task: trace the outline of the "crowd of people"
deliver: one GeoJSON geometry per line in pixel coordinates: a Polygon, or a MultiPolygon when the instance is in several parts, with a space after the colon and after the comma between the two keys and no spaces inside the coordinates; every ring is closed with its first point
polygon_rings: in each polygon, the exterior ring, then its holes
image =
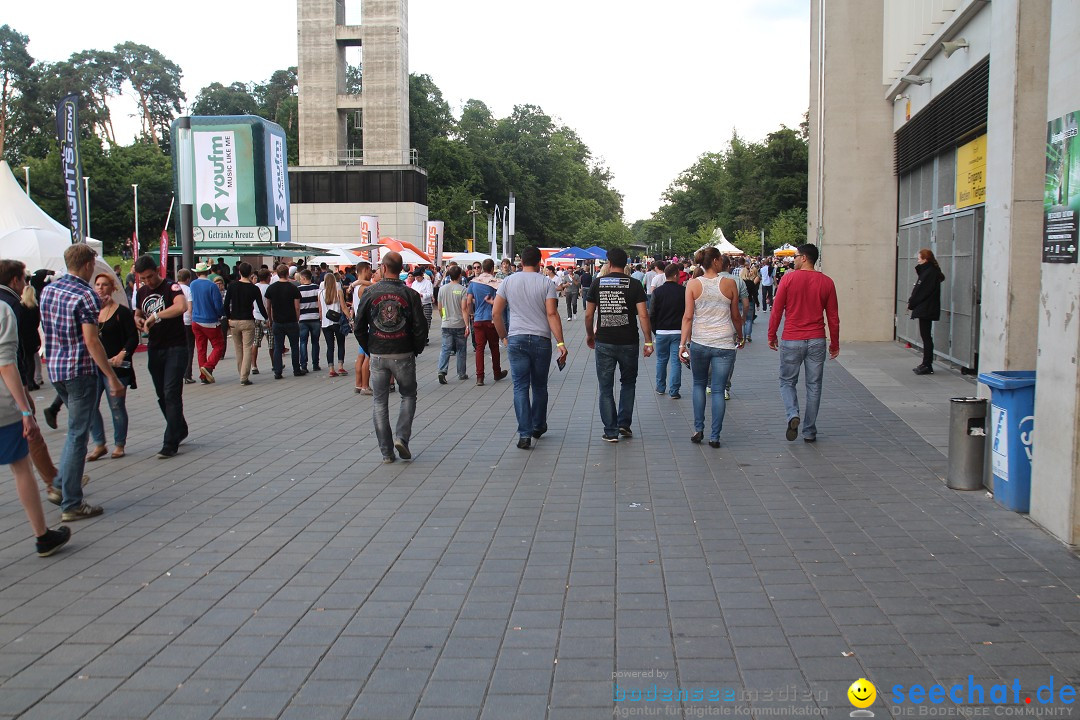
{"type": "Polygon", "coordinates": [[[150,256],[137,258],[125,285],[131,309],[118,302],[115,275],[97,272],[94,250],[80,243],[65,251],[66,272],[38,288],[30,285],[23,262],[0,260],[0,370],[8,393],[0,408],[0,462],[11,465],[41,556],[52,554],[70,538],[66,526],[48,530],[31,468],[31,461],[65,523],[102,515],[104,509],[84,499],[85,463],[126,456],[128,423],[125,396],[137,387],[132,358],[142,338],[147,350],[147,367],[165,424],[159,459],[175,457],[188,434],[183,397],[185,384],[214,384],[231,337],[240,385],[253,385],[263,344],[268,346],[274,380],[284,379],[286,355],[295,378],[326,369],[330,377],[353,375],[355,393],[373,397],[373,425],[384,463],[409,458],[417,395],[416,357],[426,349],[434,316],[440,319],[441,342],[437,383],[447,385],[452,357],[458,381],[470,380],[470,339],[476,386],[511,376],[519,448],[528,449],[548,431],[548,381],[553,355],[561,372],[568,356],[562,325],[583,314],[587,346],[594,352],[604,442],[631,440],[639,359],[656,355],[655,393],[680,400],[684,367],[692,373],[693,443],[706,441],[706,408],[712,406],[707,441],[718,448],[738,350],[751,340],[757,307],[770,312],[769,346],[780,351],[779,383],[786,410],[786,438],[814,442],[828,327],[828,354],[837,357],[839,326],[832,280],[816,270],[817,247],[804,244],[789,265],[766,259],[730,257],[709,246],[690,260],[631,265],[624,249],[609,249],[606,263],[565,269],[544,265],[539,248],[523,248],[519,263],[486,261],[465,265],[405,267],[399,254],[385,251],[377,268],[365,261],[339,270],[297,262],[255,269],[248,263],[201,262],[167,279],[150,256]],[[58,466],[53,464],[37,424],[29,390],[41,382],[37,359],[42,336],[46,369],[58,398],[45,412],[46,424],[57,429],[59,408],[66,407],[67,433],[58,466]],[[111,454],[100,406],[106,396],[113,427],[111,454]],[[401,399],[397,417],[391,426],[388,397],[396,391],[401,399]],[[796,386],[801,371],[806,379],[806,400],[801,411],[796,386]],[[356,357],[351,370],[345,368],[350,335],[355,339],[356,357]]]}

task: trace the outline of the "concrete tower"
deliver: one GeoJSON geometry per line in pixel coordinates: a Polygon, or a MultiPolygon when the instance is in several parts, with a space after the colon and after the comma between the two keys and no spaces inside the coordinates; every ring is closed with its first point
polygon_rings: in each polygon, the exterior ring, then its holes
{"type": "Polygon", "coordinates": [[[363,165],[409,165],[409,97],[407,0],[362,0],[362,25],[346,25],[344,0],[298,0],[300,163],[304,166],[336,165],[343,160],[359,162],[360,158],[346,152],[346,113],[361,111],[363,120],[363,165]],[[346,47],[363,48],[363,86],[361,95],[346,95],[346,47]]]}
{"type": "Polygon", "coordinates": [[[293,238],[299,242],[347,242],[357,239],[360,215],[378,215],[382,235],[422,243],[426,218],[426,175],[409,143],[408,0],[361,0],[361,25],[346,25],[344,0],[297,0],[300,166],[290,169],[290,190],[293,202],[293,238]],[[362,93],[346,94],[346,48],[362,47],[362,93]],[[360,113],[363,142],[362,153],[347,147],[346,126],[349,114],[360,113]]]}

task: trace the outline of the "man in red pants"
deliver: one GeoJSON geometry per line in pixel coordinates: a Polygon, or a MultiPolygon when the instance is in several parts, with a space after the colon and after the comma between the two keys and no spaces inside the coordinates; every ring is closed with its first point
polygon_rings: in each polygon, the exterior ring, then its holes
{"type": "Polygon", "coordinates": [[[466,295],[467,306],[465,311],[473,317],[473,328],[476,345],[476,386],[484,386],[485,363],[484,358],[485,346],[490,347],[494,380],[498,381],[507,376],[507,371],[502,370],[498,338],[492,319],[492,309],[499,282],[493,275],[494,261],[490,258],[484,260],[482,266],[483,272],[469,283],[466,295]]]}
{"type": "Polygon", "coordinates": [[[224,314],[223,300],[221,292],[217,285],[208,279],[211,267],[205,263],[198,263],[195,268],[196,278],[189,286],[192,297],[192,329],[194,336],[202,383],[207,384],[215,382],[213,372],[225,352],[225,342],[221,327],[221,319],[224,314]],[[211,347],[211,353],[207,357],[207,342],[211,347]]]}

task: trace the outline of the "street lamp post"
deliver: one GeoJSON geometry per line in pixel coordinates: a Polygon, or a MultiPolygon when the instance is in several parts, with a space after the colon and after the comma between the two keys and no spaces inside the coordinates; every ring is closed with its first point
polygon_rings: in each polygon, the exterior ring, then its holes
{"type": "Polygon", "coordinates": [[[84,202],[86,217],[86,237],[88,238],[92,236],[91,229],[89,195],[88,185],[90,177],[85,176],[83,177],[84,183],[84,202]]]}
{"type": "Polygon", "coordinates": [[[139,250],[138,233],[138,184],[132,184],[134,199],[134,230],[132,247],[133,259],[137,259],[139,250]]]}
{"type": "Polygon", "coordinates": [[[25,190],[28,197],[30,194],[30,183],[29,170],[30,170],[29,166],[23,166],[25,179],[25,190]]]}
{"type": "MultiPolygon", "coordinates": [[[[474,244],[474,249],[475,251],[476,229],[476,217],[480,210],[478,210],[476,206],[477,200],[473,198],[471,208],[468,212],[472,217],[472,240],[474,244]]],[[[480,202],[486,205],[487,201],[480,198],[480,202]]]]}
{"type": "Polygon", "coordinates": [[[503,258],[507,257],[508,249],[508,240],[507,229],[509,214],[509,206],[501,205],[495,204],[493,213],[494,227],[491,234],[492,250],[492,255],[496,256],[496,249],[499,247],[496,242],[498,232],[501,226],[502,234],[502,239],[501,250],[503,258]]]}

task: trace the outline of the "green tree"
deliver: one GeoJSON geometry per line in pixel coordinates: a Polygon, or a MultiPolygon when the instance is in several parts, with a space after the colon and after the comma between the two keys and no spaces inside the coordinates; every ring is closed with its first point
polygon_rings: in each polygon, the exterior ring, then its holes
{"type": "Polygon", "coordinates": [[[287,142],[288,163],[296,166],[299,162],[299,134],[298,111],[298,97],[294,95],[282,100],[277,106],[273,121],[282,127],[286,134],[287,142]]]}
{"type": "Polygon", "coordinates": [[[296,98],[298,83],[297,68],[293,66],[286,69],[275,71],[266,83],[258,83],[254,85],[253,94],[259,105],[260,109],[258,114],[268,119],[275,120],[278,116],[279,109],[282,103],[291,98],[296,98]]]}
{"type": "MultiPolygon", "coordinates": [[[[0,29],[0,157],[4,156],[6,149],[5,143],[8,133],[9,118],[18,116],[17,100],[32,82],[34,78],[32,68],[34,61],[27,48],[30,39],[5,24],[0,29]]],[[[12,158],[17,160],[17,155],[12,158]]]]}
{"type": "Polygon", "coordinates": [[[439,89],[430,76],[412,74],[410,78],[410,146],[416,149],[422,163],[427,164],[431,144],[437,140],[446,140],[454,129],[454,119],[449,106],[439,89]]]}
{"type": "Polygon", "coordinates": [[[798,245],[807,242],[808,220],[806,208],[791,208],[778,214],[767,228],[766,237],[767,252],[771,252],[784,244],[798,245]]]}
{"type": "MultiPolygon", "coordinates": [[[[115,52],[108,51],[88,50],[72,54],[67,62],[56,64],[66,66],[62,72],[70,73],[72,86],[83,90],[80,110],[82,119],[102,137],[112,144],[117,143],[108,102],[120,94],[124,77],[119,68],[119,58],[115,52]]],[[[57,88],[57,96],[67,91],[63,88],[57,88]]],[[[56,76],[61,75],[61,70],[57,68],[56,76]]]]}
{"type": "Polygon", "coordinates": [[[257,100],[245,83],[235,82],[226,87],[215,81],[201,90],[192,105],[191,110],[192,115],[209,116],[258,115],[261,108],[257,100]]]}
{"type": "Polygon", "coordinates": [[[180,67],[168,59],[158,51],[148,46],[131,42],[115,45],[114,51],[118,56],[119,68],[136,93],[141,111],[142,134],[156,146],[161,146],[161,139],[167,139],[171,121],[181,112],[181,103],[187,98],[180,86],[182,75],[180,67]]]}
{"type": "Polygon", "coordinates": [[[752,255],[760,255],[762,251],[761,242],[761,234],[758,228],[737,229],[731,242],[737,247],[745,253],[752,255]]]}

